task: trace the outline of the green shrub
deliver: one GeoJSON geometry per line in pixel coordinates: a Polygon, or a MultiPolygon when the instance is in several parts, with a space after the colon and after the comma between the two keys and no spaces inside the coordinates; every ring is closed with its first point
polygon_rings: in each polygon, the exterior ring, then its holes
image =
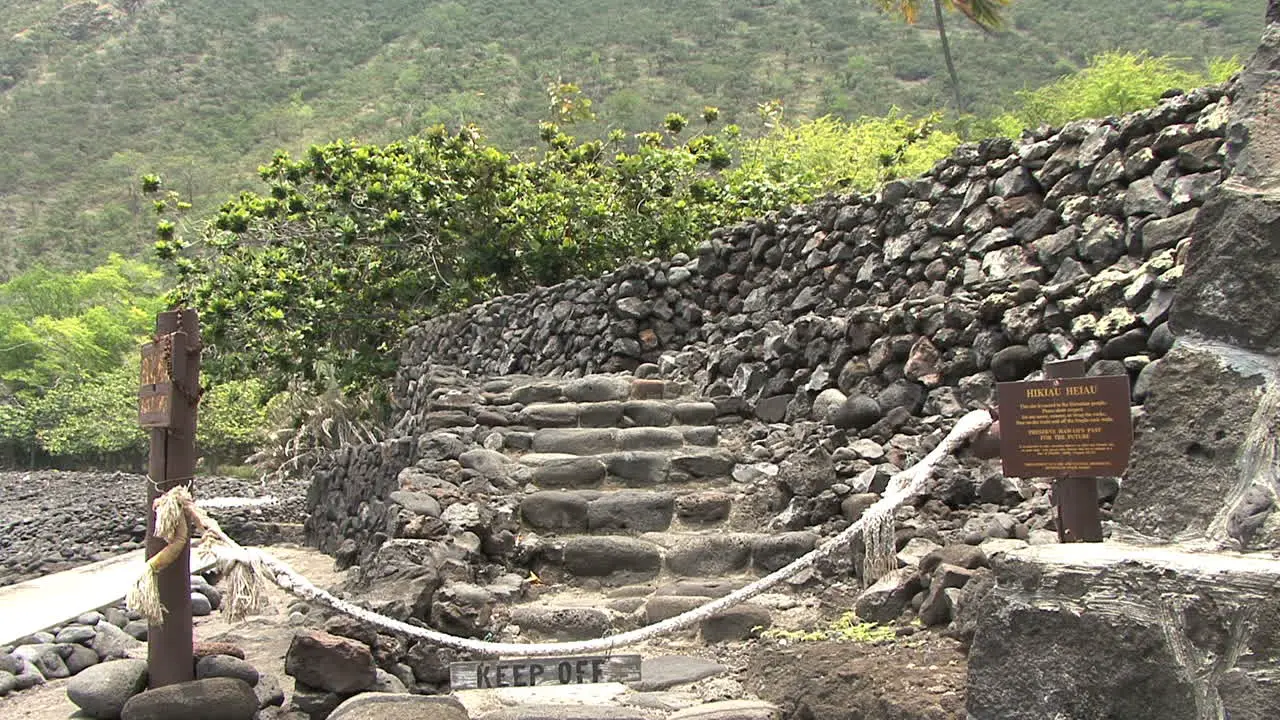
{"type": "Polygon", "coordinates": [[[140,362],[136,359],[116,369],[90,376],[79,382],[71,378],[50,389],[36,402],[34,416],[38,443],[45,452],[54,457],[77,458],[93,463],[113,465],[120,463],[138,463],[145,455],[146,435],[138,424],[137,395],[140,362]]]}
{"type": "Polygon", "coordinates": [[[1242,67],[1237,59],[1215,59],[1200,71],[1187,70],[1173,58],[1153,56],[1145,52],[1110,52],[1094,57],[1087,67],[1038,90],[1019,92],[1020,108],[995,117],[989,126],[1004,135],[1015,136],[1025,128],[1032,128],[1045,124],[1056,127],[1076,119],[1119,115],[1154,106],[1165,91],[1175,88],[1187,90],[1224,81],[1242,67]]]}
{"type": "Polygon", "coordinates": [[[221,381],[207,389],[201,401],[197,432],[198,449],[209,465],[216,466],[225,462],[240,463],[255,450],[266,435],[266,385],[256,377],[242,380],[221,381]]]}
{"type": "Polygon", "coordinates": [[[591,122],[590,104],[571,83],[552,86],[554,121],[538,125],[544,146],[538,158],[526,161],[486,143],[477,128],[466,126],[453,133],[440,126],[399,142],[379,146],[341,141],[312,147],[300,160],[280,151],[260,172],[266,192],[242,194],[226,203],[199,240],[201,252],[181,252],[188,242],[165,224],[158,246],[180,280],[170,302],[198,307],[212,353],[206,359],[215,379],[259,375],[277,392],[299,379],[322,391],[318,367],[337,368],[336,382],[344,389],[367,387],[393,375],[403,329],[423,317],[494,297],[611,270],[631,259],[661,257],[692,250],[710,229],[844,188],[868,189],[880,179],[924,170],[956,144],[956,137],[933,130],[934,120],[916,121],[898,115],[849,123],[829,118],[799,125],[782,122],[780,103],[762,105],[771,133],[758,141],[743,141],[736,126],[713,129],[719,111],[703,107],[696,128],[685,115],[668,114],[658,132],[609,132],[605,140],[577,139],[561,123],[591,122]]]}
{"type": "Polygon", "coordinates": [[[933,129],[939,119],[936,115],[918,122],[895,112],[884,118],[864,118],[850,123],[830,117],[793,125],[779,123],[766,136],[741,143],[740,164],[726,175],[727,199],[740,208],[742,215],[759,214],[790,204],[808,202],[831,191],[865,191],[890,178],[921,174],[960,143],[957,135],[933,129]]]}

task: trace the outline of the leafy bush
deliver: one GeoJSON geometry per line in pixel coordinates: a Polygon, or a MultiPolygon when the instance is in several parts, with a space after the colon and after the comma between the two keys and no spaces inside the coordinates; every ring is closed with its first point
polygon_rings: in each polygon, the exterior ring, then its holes
{"type": "Polygon", "coordinates": [[[894,112],[884,118],[866,118],[850,123],[829,116],[797,125],[777,124],[766,136],[742,143],[740,164],[727,174],[728,196],[745,214],[760,214],[790,203],[807,202],[834,190],[865,191],[888,179],[921,174],[960,143],[958,136],[934,129],[940,117],[936,115],[917,122],[894,112]]]}
{"type": "Polygon", "coordinates": [[[1215,59],[1199,72],[1185,69],[1170,57],[1155,57],[1145,52],[1110,52],[1094,57],[1087,67],[1037,90],[1020,92],[1021,105],[1017,110],[996,117],[992,124],[1004,135],[1015,135],[1024,128],[1032,128],[1044,124],[1059,126],[1076,119],[1124,114],[1155,105],[1163,93],[1172,88],[1188,89],[1224,81],[1242,67],[1237,59],[1215,59]]]}
{"type": "Polygon", "coordinates": [[[35,425],[30,409],[20,399],[11,396],[0,400],[0,466],[15,466],[21,463],[30,463],[36,448],[35,425]]]}
{"type": "Polygon", "coordinates": [[[157,268],[113,255],[105,264],[93,270],[76,273],[58,273],[36,267],[0,286],[0,372],[0,383],[12,393],[38,392],[71,378],[115,369],[123,352],[136,349],[137,337],[150,333],[156,313],[162,308],[162,275],[157,268]]]}
{"type": "Polygon", "coordinates": [[[138,425],[137,390],[139,382],[140,362],[136,360],[111,371],[98,373],[79,382],[70,378],[47,391],[35,404],[36,437],[42,450],[54,457],[73,457],[95,463],[138,463],[145,455],[145,434],[138,425]]]}
{"type": "MultiPolygon", "coordinates": [[[[73,465],[139,466],[145,456],[147,434],[138,426],[137,394],[140,377],[140,346],[153,330],[156,314],[164,307],[162,273],[154,267],[113,255],[106,264],[86,272],[67,274],[35,268],[0,286],[0,410],[0,464],[13,465],[44,461],[73,465]]],[[[201,451],[213,459],[240,458],[252,451],[265,426],[265,384],[252,378],[212,383],[202,402],[198,440],[201,451]]],[[[145,177],[144,182],[158,188],[158,179],[145,177]]]]}
{"type": "Polygon", "coordinates": [[[208,463],[215,466],[225,462],[239,463],[254,451],[266,437],[267,419],[267,396],[265,383],[253,377],[241,380],[225,380],[207,389],[201,400],[197,431],[197,441],[200,452],[208,463]]]}
{"type": "Polygon", "coordinates": [[[540,123],[541,157],[527,161],[487,144],[474,126],[451,132],[442,127],[383,146],[341,141],[312,147],[301,160],[280,151],[259,173],[268,186],[264,194],[246,192],[224,205],[213,222],[190,244],[163,219],[156,250],[175,267],[180,283],[170,301],[196,306],[202,313],[210,369],[220,378],[260,374],[276,392],[296,380],[318,384],[320,366],[334,367],[341,388],[362,388],[393,374],[402,330],[420,318],[493,297],[609,270],[630,259],[667,256],[692,249],[710,229],[838,189],[871,187],[877,180],[926,168],[955,145],[956,137],[934,132],[931,119],[920,123],[898,115],[849,123],[829,118],[797,126],[781,122],[780,105],[765,104],[772,133],[758,141],[743,141],[736,125],[712,130],[719,111],[704,107],[697,129],[684,115],[669,114],[658,132],[610,132],[605,140],[583,140],[568,134],[564,125],[591,121],[595,116],[575,85],[552,86],[553,122],[540,123]]]}

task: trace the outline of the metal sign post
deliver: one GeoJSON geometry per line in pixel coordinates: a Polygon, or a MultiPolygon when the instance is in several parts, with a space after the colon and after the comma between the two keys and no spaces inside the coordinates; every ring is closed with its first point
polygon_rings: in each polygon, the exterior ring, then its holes
{"type": "MultiPolygon", "coordinates": [[[[155,535],[154,500],[177,485],[189,485],[195,470],[195,438],[199,397],[200,331],[197,313],[193,309],[162,312],[157,317],[155,342],[144,345],[139,404],[139,423],[150,430],[150,452],[148,465],[146,556],[149,560],[166,546],[166,540],[155,535]]],[[[158,572],[156,580],[160,601],[166,610],[162,624],[150,626],[148,632],[148,668],[151,688],[194,680],[192,608],[190,594],[190,549],[185,546],[178,559],[158,572]]]]}

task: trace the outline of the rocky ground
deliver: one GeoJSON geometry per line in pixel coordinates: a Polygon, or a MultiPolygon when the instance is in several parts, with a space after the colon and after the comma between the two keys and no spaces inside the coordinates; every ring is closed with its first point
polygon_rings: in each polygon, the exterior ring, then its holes
{"type": "MultiPolygon", "coordinates": [[[[831,640],[760,638],[709,647],[682,636],[656,640],[628,650],[644,656],[644,678],[630,687],[614,684],[561,688],[462,691],[454,695],[470,718],[545,717],[531,712],[548,704],[575,705],[595,719],[640,720],[674,717],[693,708],[726,713],[706,715],[710,718],[784,717],[790,719],[937,720],[963,717],[965,661],[954,642],[924,632],[889,639],[831,640]]],[[[274,587],[270,593],[271,606],[263,615],[231,624],[217,613],[196,619],[196,640],[201,643],[225,643],[235,648],[265,679],[266,688],[278,688],[290,702],[308,699],[296,694],[293,673],[321,683],[347,678],[352,671],[317,661],[309,670],[299,670],[295,638],[301,633],[339,644],[351,642],[319,631],[320,627],[357,636],[364,631],[347,621],[328,620],[274,587]]],[[[69,679],[59,679],[0,698],[0,716],[10,720],[64,720],[75,715],[77,708],[68,698],[69,679]]],[[[344,573],[334,571],[331,558],[315,551],[287,545],[267,549],[321,586],[340,585],[344,573]]],[[[792,627],[801,632],[831,627],[815,603],[794,613],[792,627]]],[[[308,715],[269,703],[257,717],[302,720],[308,715]]],[[[132,645],[125,654],[135,658],[145,656],[145,645],[132,645]]],[[[389,691],[399,689],[386,672],[380,674],[389,691]]],[[[553,717],[588,717],[563,710],[553,717]]]]}
{"type": "MultiPolygon", "coordinates": [[[[290,621],[292,598],[276,587],[269,590],[270,607],[264,614],[231,624],[218,613],[195,618],[195,637],[197,641],[230,643],[244,651],[245,659],[278,682],[287,694],[293,691],[292,679],[284,674],[284,658],[294,631],[290,621]]],[[[59,679],[0,698],[0,716],[6,720],[66,720],[79,710],[67,697],[68,679],[59,679]]],[[[340,574],[334,571],[331,559],[317,552],[293,546],[267,548],[267,550],[324,587],[340,579],[340,574]]],[[[130,657],[145,657],[145,646],[130,648],[130,657]]]]}
{"type": "MultiPolygon", "coordinates": [[[[67,569],[140,548],[145,534],[145,476],[118,473],[68,472],[50,471],[0,472],[0,586],[67,569]]],[[[269,496],[280,499],[280,503],[236,510],[217,510],[212,513],[237,538],[251,543],[272,525],[302,523],[305,488],[292,480],[247,480],[223,477],[201,477],[195,483],[194,492],[198,501],[215,498],[269,496]]]]}

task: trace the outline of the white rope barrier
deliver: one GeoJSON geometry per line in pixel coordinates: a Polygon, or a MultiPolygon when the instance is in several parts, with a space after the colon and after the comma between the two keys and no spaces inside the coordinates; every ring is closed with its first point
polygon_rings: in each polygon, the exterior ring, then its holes
{"type": "MultiPolygon", "coordinates": [[[[282,561],[254,548],[229,548],[222,542],[209,549],[220,561],[235,564],[248,563],[261,569],[283,589],[301,599],[324,606],[390,632],[448,647],[480,654],[510,657],[535,657],[573,654],[606,653],[689,627],[758,595],[780,582],[812,566],[820,559],[831,554],[868,528],[879,528],[875,535],[882,540],[887,536],[889,555],[893,553],[893,532],[883,533],[885,521],[891,525],[896,508],[921,490],[935,467],[945,456],[953,453],[993,422],[990,413],[978,409],[961,418],[945,439],[917,464],[893,476],[884,495],[848,528],[818,547],[784,567],[732,593],[674,617],[631,631],[593,640],[540,644],[490,642],[458,637],[383,616],[340,599],[317,587],[282,561]]],[[[872,539],[867,537],[868,558],[883,558],[886,549],[872,546],[872,539]]]]}

